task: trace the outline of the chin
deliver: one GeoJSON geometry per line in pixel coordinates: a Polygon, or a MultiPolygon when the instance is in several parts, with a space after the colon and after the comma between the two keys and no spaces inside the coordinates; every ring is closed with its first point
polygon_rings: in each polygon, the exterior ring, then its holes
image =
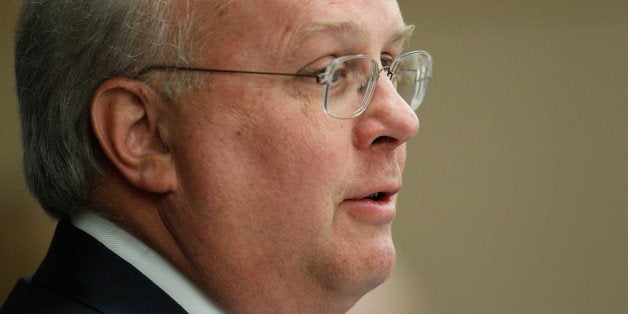
{"type": "Polygon", "coordinates": [[[367,246],[359,245],[348,247],[340,254],[328,259],[326,265],[317,271],[319,280],[328,291],[332,291],[339,295],[349,296],[357,300],[370,291],[386,281],[392,272],[395,264],[396,255],[394,246],[391,239],[387,238],[386,240],[375,240],[367,246]]]}
{"type": "Polygon", "coordinates": [[[368,256],[367,265],[368,270],[365,274],[365,280],[362,286],[367,290],[366,293],[380,285],[388,279],[394,268],[396,257],[395,249],[391,241],[390,245],[384,248],[380,247],[379,250],[368,256]]]}

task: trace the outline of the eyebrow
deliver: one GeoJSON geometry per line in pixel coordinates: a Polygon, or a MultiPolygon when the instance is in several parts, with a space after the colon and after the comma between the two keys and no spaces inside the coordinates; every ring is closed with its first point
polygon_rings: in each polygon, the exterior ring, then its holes
{"type": "Polygon", "coordinates": [[[412,35],[415,28],[415,25],[411,24],[403,26],[396,31],[395,32],[391,38],[390,43],[393,43],[401,41],[403,43],[403,47],[405,47],[409,42],[409,40],[412,35]]]}
{"type": "MultiPolygon", "coordinates": [[[[318,34],[325,33],[347,33],[358,36],[362,39],[366,38],[366,31],[362,25],[351,21],[329,21],[325,20],[325,21],[318,22],[308,26],[305,30],[299,37],[297,41],[297,46],[299,46],[310,38],[318,34]]],[[[387,43],[388,44],[396,43],[401,41],[404,47],[408,42],[415,28],[411,23],[410,25],[405,25],[401,27],[393,33],[387,43]]]]}

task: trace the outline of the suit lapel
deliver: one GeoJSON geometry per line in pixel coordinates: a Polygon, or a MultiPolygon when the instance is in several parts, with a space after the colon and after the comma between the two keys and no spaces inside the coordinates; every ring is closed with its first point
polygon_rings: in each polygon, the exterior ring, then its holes
{"type": "Polygon", "coordinates": [[[162,313],[185,313],[182,307],[140,272],[92,237],[74,226],[69,221],[60,221],[58,225],[49,250],[44,260],[31,280],[102,312],[139,312],[162,313]]]}

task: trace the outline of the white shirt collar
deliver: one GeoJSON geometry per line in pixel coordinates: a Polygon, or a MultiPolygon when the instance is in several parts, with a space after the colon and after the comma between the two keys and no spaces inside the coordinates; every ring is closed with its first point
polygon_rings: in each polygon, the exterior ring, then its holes
{"type": "Polygon", "coordinates": [[[180,305],[189,313],[223,313],[195,285],[176,268],[151,248],[116,224],[91,211],[80,211],[71,217],[71,222],[77,227],[90,235],[103,244],[110,250],[132,265],[159,287],[180,305]]]}

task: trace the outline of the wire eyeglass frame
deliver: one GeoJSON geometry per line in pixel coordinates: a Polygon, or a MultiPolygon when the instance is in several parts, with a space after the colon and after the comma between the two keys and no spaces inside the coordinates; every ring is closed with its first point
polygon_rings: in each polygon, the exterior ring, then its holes
{"type": "Polygon", "coordinates": [[[416,50],[402,54],[391,61],[390,65],[380,68],[377,61],[372,57],[365,55],[351,55],[334,58],[324,70],[314,73],[291,73],[256,71],[222,69],[163,65],[150,65],[143,68],[139,71],[136,77],[141,77],[149,72],[158,70],[167,71],[191,71],[225,73],[260,75],[289,76],[296,77],[311,77],[316,78],[316,82],[323,85],[323,109],[330,116],[341,119],[350,119],[358,116],[366,110],[374,93],[380,73],[384,71],[388,79],[392,81],[397,91],[412,109],[416,110],[423,100],[429,79],[432,75],[432,57],[427,51],[416,50]],[[338,107],[349,106],[349,113],[340,113],[333,110],[329,100],[333,87],[339,78],[339,69],[354,60],[370,63],[370,70],[365,82],[358,82],[358,91],[364,94],[358,106],[354,109],[348,104],[342,104],[338,107]],[[411,83],[409,94],[400,92],[397,79],[400,71],[414,73],[413,78],[410,82],[403,82],[404,84],[411,83]],[[404,68],[404,61],[414,63],[404,68]]]}

